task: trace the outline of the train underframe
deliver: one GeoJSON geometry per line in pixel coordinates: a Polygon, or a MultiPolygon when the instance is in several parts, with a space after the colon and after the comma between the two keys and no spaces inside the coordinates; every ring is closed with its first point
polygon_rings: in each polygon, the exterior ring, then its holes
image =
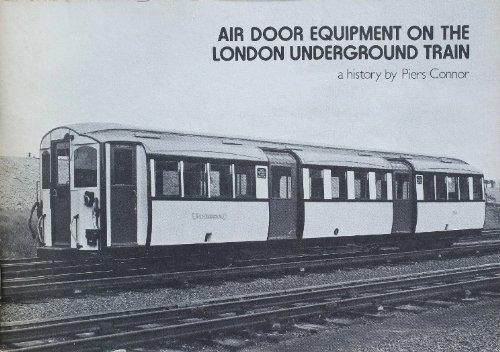
{"type": "Polygon", "coordinates": [[[40,247],[37,252],[38,257],[50,260],[78,261],[83,260],[100,260],[104,258],[138,258],[142,257],[159,258],[163,257],[176,258],[177,261],[190,260],[194,258],[204,258],[204,262],[211,262],[229,266],[235,260],[242,260],[259,258],[263,259],[307,252],[319,253],[320,251],[327,252],[358,250],[364,250],[372,252],[376,252],[385,247],[398,247],[404,251],[429,249],[450,247],[464,237],[471,238],[480,236],[482,229],[465,230],[409,234],[390,234],[379,236],[372,235],[306,239],[272,240],[260,242],[210,243],[184,245],[162,246],[105,247],[99,251],[80,251],[76,248],[58,247],[40,247]]]}

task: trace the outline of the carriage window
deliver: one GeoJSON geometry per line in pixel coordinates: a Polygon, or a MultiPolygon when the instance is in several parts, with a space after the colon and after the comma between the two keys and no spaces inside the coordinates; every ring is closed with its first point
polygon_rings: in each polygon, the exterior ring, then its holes
{"type": "Polygon", "coordinates": [[[74,187],[97,187],[97,151],[95,148],[87,146],[83,146],[78,148],[74,151],[74,187]]]}
{"type": "Polygon", "coordinates": [[[272,178],[272,192],[273,198],[278,199],[292,199],[291,178],[291,168],[286,167],[275,166],[271,168],[272,178]]]}
{"type": "Polygon", "coordinates": [[[310,198],[313,199],[323,199],[324,197],[324,191],[322,170],[318,169],[310,169],[309,171],[310,183],[310,198]]]}
{"type": "Polygon", "coordinates": [[[114,158],[113,163],[114,170],[113,179],[113,185],[135,185],[135,160],[134,153],[135,149],[127,148],[123,148],[115,147],[113,153],[114,158]]]}
{"type": "Polygon", "coordinates": [[[344,170],[334,169],[336,170],[332,170],[331,177],[332,199],[346,199],[347,197],[347,188],[346,175],[346,171],[344,170]]]}
{"type": "Polygon", "coordinates": [[[44,151],[42,154],[41,163],[42,161],[42,189],[49,189],[50,187],[50,155],[48,151],[44,151]]]}
{"type": "Polygon", "coordinates": [[[447,176],[448,190],[448,199],[451,200],[458,200],[458,180],[457,176],[447,176]]]}
{"type": "Polygon", "coordinates": [[[423,177],[423,182],[424,200],[435,200],[434,178],[434,175],[430,174],[424,174],[423,177]]]}
{"type": "Polygon", "coordinates": [[[439,200],[445,200],[447,199],[446,180],[446,176],[444,175],[436,175],[436,199],[439,200]]]}
{"type": "Polygon", "coordinates": [[[231,164],[210,164],[210,197],[226,197],[232,198],[232,183],[231,164]]]}
{"type": "Polygon", "coordinates": [[[355,199],[369,199],[369,183],[368,172],[364,171],[355,171],[354,174],[355,197],[355,199]]]}
{"type": "Polygon", "coordinates": [[[57,185],[65,185],[69,184],[69,143],[62,143],[57,145],[57,185]]]}
{"type": "Polygon", "coordinates": [[[473,200],[482,200],[484,199],[483,192],[482,181],[482,177],[478,176],[473,176],[473,200]]]}
{"type": "Polygon", "coordinates": [[[185,197],[207,197],[207,180],[205,168],[205,163],[188,162],[184,162],[184,193],[185,197]]]}
{"type": "Polygon", "coordinates": [[[396,173],[395,176],[396,199],[397,200],[407,200],[410,198],[409,191],[409,174],[403,173],[396,173]]]}
{"type": "Polygon", "coordinates": [[[244,198],[255,197],[255,166],[250,166],[235,165],[235,193],[236,198],[244,198]]]}
{"type": "Polygon", "coordinates": [[[179,163],[175,161],[156,161],[156,191],[158,195],[163,196],[180,196],[180,182],[179,163]]]}
{"type": "Polygon", "coordinates": [[[468,177],[466,176],[460,176],[459,179],[460,199],[461,200],[470,200],[469,190],[469,186],[468,177]]]}
{"type": "Polygon", "coordinates": [[[377,171],[376,173],[375,171],[376,191],[376,199],[379,200],[387,200],[387,173],[377,171]]]}

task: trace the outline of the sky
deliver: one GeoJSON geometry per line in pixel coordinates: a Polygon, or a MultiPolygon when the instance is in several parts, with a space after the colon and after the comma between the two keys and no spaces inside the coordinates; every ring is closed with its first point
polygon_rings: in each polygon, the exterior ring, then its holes
{"type": "MultiPolygon", "coordinates": [[[[355,147],[457,157],[484,171],[486,178],[500,179],[500,19],[500,4],[494,0],[428,1],[387,0],[345,1],[73,1],[4,1],[0,2],[0,154],[24,156],[29,152],[37,153],[42,134],[55,127],[73,123],[97,121],[115,122],[148,128],[355,147]],[[470,25],[470,40],[450,43],[470,45],[470,58],[466,60],[425,60],[421,53],[416,60],[376,60],[214,62],[212,56],[212,47],[244,45],[308,45],[312,43],[251,42],[248,35],[249,27],[313,26],[368,25],[435,25],[470,25]],[[392,71],[400,73],[404,68],[417,72],[437,68],[443,71],[469,71],[467,80],[398,79],[393,82],[366,80],[338,80],[339,71],[392,71]],[[246,33],[244,42],[217,42],[220,28],[240,26],[246,33]]],[[[394,44],[426,44],[402,40],[394,44]]],[[[354,42],[333,44],[375,44],[354,42]]]]}

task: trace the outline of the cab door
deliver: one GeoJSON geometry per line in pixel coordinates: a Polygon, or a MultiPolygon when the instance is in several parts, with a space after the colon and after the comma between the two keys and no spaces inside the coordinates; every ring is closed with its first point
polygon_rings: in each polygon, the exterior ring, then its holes
{"type": "Polygon", "coordinates": [[[69,140],[57,140],[51,142],[51,164],[50,187],[51,218],[52,240],[53,246],[69,247],[71,243],[71,233],[70,229],[71,219],[70,175],[70,144],[69,140]]]}
{"type": "Polygon", "coordinates": [[[405,161],[391,161],[393,172],[392,181],[393,179],[393,220],[392,233],[415,233],[416,217],[416,204],[413,176],[412,167],[405,161]]]}
{"type": "Polygon", "coordinates": [[[297,163],[293,155],[287,152],[265,151],[269,161],[269,182],[270,194],[269,205],[270,209],[269,230],[268,239],[293,239],[297,238],[298,210],[298,180],[297,163]]]}
{"type": "Polygon", "coordinates": [[[137,244],[137,176],[136,145],[120,144],[110,144],[110,196],[111,241],[111,246],[127,246],[137,244]]]}

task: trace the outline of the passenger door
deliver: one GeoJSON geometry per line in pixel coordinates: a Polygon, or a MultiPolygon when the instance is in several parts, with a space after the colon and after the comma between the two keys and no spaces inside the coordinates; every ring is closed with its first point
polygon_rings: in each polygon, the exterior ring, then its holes
{"type": "Polygon", "coordinates": [[[71,216],[70,187],[70,142],[67,140],[60,140],[51,142],[51,157],[51,195],[52,237],[52,242],[54,246],[60,246],[69,247],[71,244],[71,230],[70,232],[71,216]]]}
{"type": "Polygon", "coordinates": [[[268,239],[293,239],[297,238],[297,196],[298,186],[297,177],[298,177],[296,160],[291,154],[287,152],[265,151],[270,163],[269,168],[269,178],[270,198],[269,203],[270,209],[269,230],[268,239]]]}
{"type": "Polygon", "coordinates": [[[416,220],[415,222],[416,211],[415,196],[412,170],[409,164],[405,161],[390,161],[393,169],[393,220],[392,233],[414,233],[416,220]]]}
{"type": "Polygon", "coordinates": [[[137,174],[136,145],[111,144],[110,149],[110,206],[111,228],[111,245],[116,246],[137,244],[137,174]]]}

